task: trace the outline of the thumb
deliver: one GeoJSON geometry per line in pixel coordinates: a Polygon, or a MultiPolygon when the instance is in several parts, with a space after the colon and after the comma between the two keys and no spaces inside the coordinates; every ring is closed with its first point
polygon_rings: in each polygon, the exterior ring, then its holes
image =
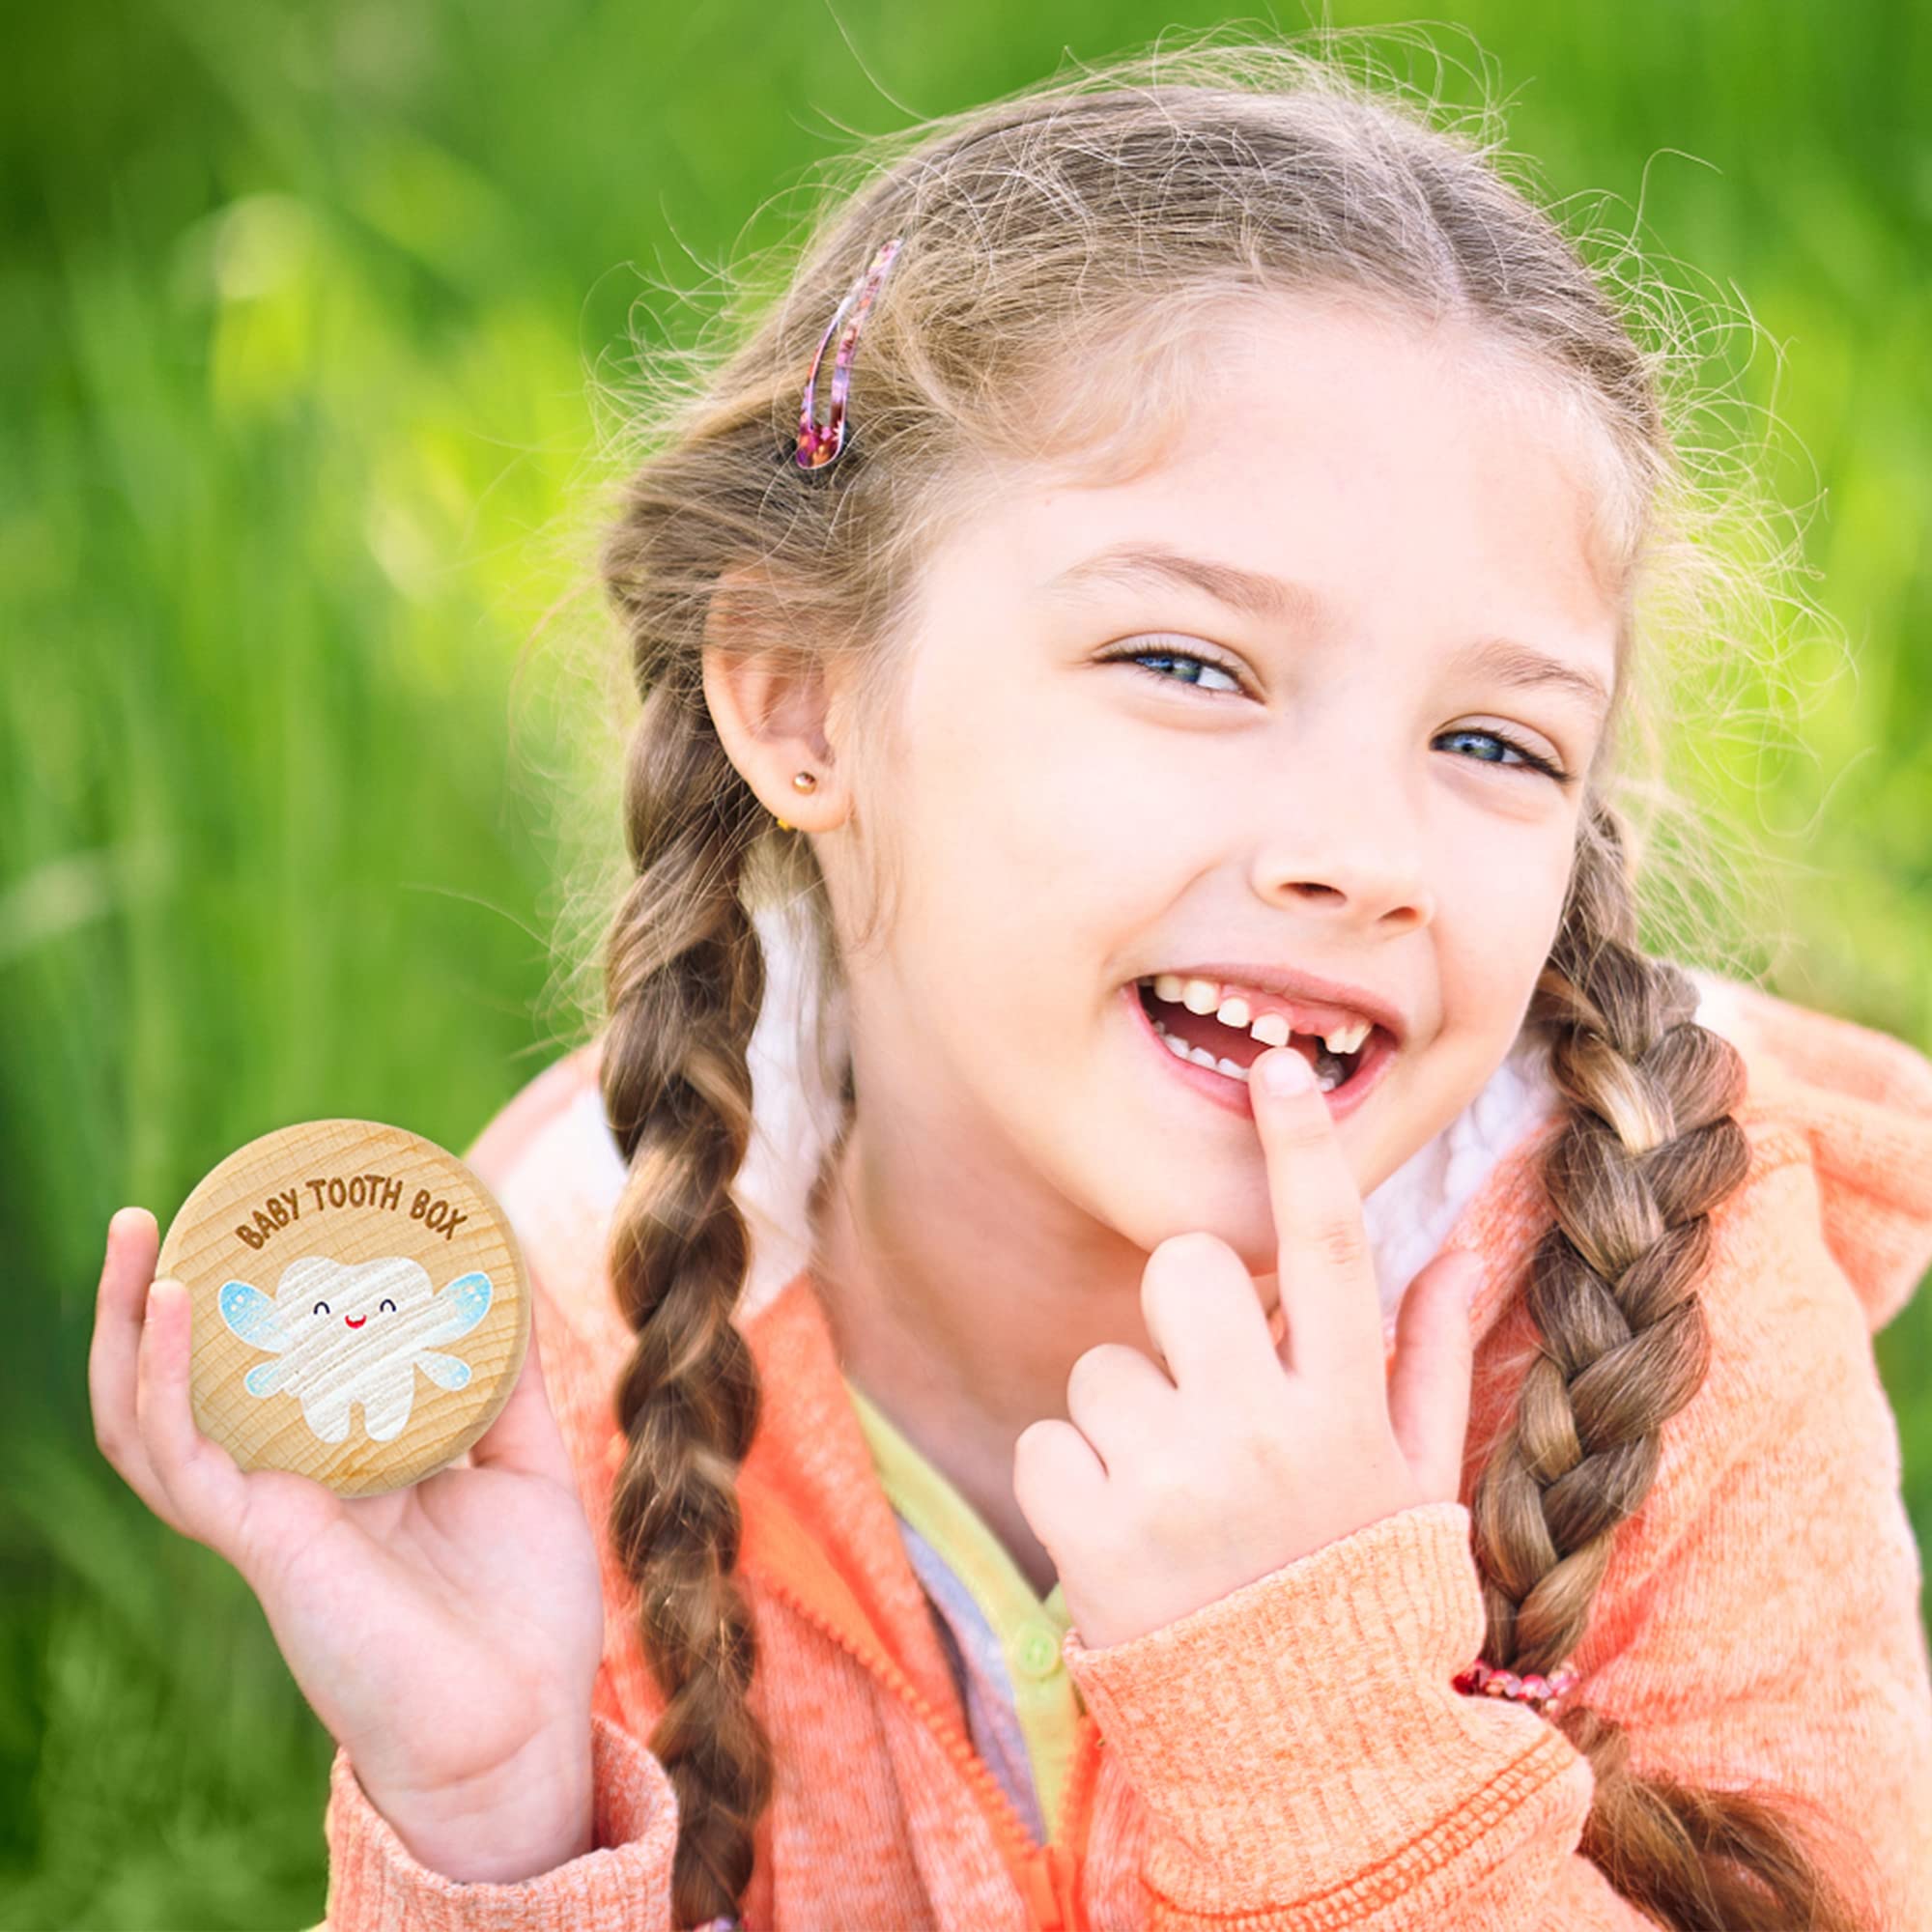
{"type": "Polygon", "coordinates": [[[1437,1255],[1412,1281],[1398,1309],[1395,1358],[1387,1390],[1391,1428],[1417,1482],[1430,1500],[1458,1500],[1469,1410],[1473,1354],[1468,1303],[1483,1274],[1477,1256],[1461,1250],[1437,1255]]]}
{"type": "Polygon", "coordinates": [[[542,1476],[568,1490],[575,1480],[569,1454],[548,1394],[539,1341],[539,1311],[548,1307],[541,1282],[532,1265],[529,1269],[530,1321],[525,1359],[511,1392],[499,1413],[468,1452],[470,1464],[542,1476]]]}

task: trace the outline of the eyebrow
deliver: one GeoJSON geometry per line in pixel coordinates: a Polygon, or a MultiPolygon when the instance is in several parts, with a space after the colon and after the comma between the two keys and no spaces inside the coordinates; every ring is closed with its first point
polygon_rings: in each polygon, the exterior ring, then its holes
{"type": "MultiPolygon", "coordinates": [[[[1309,586],[1223,562],[1199,558],[1153,544],[1128,542],[1112,547],[1067,568],[1046,583],[1048,594],[1061,595],[1094,582],[1177,583],[1200,590],[1235,610],[1265,621],[1318,628],[1329,612],[1323,599],[1309,586]]],[[[1465,649],[1464,658],[1513,688],[1554,687],[1581,698],[1599,713],[1609,710],[1610,693],[1599,677],[1518,640],[1499,637],[1481,639],[1465,649]]]]}

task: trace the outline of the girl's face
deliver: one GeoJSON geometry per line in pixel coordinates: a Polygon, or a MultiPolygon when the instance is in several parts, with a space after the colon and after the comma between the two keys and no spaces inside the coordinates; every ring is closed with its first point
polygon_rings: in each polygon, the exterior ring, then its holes
{"type": "Polygon", "coordinates": [[[1218,1099],[1148,1034],[1134,982],[1208,962],[1251,962],[1365,988],[1401,1015],[1401,1046],[1337,1129],[1359,1189],[1369,1192],[1464,1108],[1512,1046],[1555,932],[1603,707],[1586,688],[1614,682],[1617,620],[1587,556],[1586,447],[1452,329],[1426,335],[1356,309],[1279,302],[1231,335],[1172,453],[1133,482],[1089,489],[1036,476],[952,529],[932,558],[914,617],[889,837],[903,848],[903,893],[889,945],[851,965],[863,1116],[933,1131],[967,1172],[1017,1172],[1144,1249],[1188,1228],[1216,1232],[1259,1273],[1272,1267],[1273,1232],[1245,1089],[1230,1081],[1218,1099]],[[1095,558],[1131,552],[1169,560],[1098,568],[1095,558]]]}

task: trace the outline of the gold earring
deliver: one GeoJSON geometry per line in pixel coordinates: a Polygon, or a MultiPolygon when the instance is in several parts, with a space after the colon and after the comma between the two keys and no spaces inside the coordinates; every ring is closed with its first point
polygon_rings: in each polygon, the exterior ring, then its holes
{"type": "MultiPolygon", "coordinates": [[[[802,771],[794,775],[792,781],[794,788],[802,792],[810,792],[815,788],[817,781],[816,776],[809,771],[802,771]]],[[[776,821],[779,829],[788,831],[795,829],[791,824],[778,816],[776,821]]]]}

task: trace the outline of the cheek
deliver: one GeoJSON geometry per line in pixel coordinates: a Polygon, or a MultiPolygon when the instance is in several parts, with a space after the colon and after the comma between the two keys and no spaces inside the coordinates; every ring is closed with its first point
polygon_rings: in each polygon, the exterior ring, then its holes
{"type": "Polygon", "coordinates": [[[1084,745],[1078,761],[1067,754],[1072,724],[1058,734],[1028,719],[979,734],[970,755],[958,754],[953,730],[934,733],[939,755],[925,763],[894,814],[893,836],[902,853],[900,905],[929,971],[952,983],[954,1000],[993,998],[1009,1023],[1024,1029],[1029,1021],[1014,992],[1031,975],[1037,1011],[1055,1007],[1064,995],[1084,999],[1123,935],[1144,926],[1150,901],[1146,880],[1163,876],[1149,855],[1139,816],[1147,811],[1146,789],[1112,782],[1108,765],[1084,745]]]}
{"type": "Polygon", "coordinates": [[[1112,1004],[1119,984],[1140,967],[1152,908],[1164,903],[1138,867],[1125,862],[1119,832],[1090,799],[1051,799],[1018,785],[986,800],[983,816],[924,825],[934,842],[906,870],[895,968],[906,1015],[902,1037],[938,1062],[1046,1169],[1065,1159],[1058,1107],[1091,1095],[1097,1041],[1114,1041],[1121,1023],[1112,1004]]]}
{"type": "Polygon", "coordinates": [[[1445,871],[1438,911],[1438,949],[1444,980],[1444,1010],[1464,1005],[1471,1018],[1485,1006],[1507,1007],[1526,1001],[1557,930],[1572,867],[1568,843],[1541,845],[1524,840],[1458,854],[1445,871]]]}
{"type": "Polygon", "coordinates": [[[1527,952],[1547,952],[1557,926],[1571,871],[1571,843],[1558,827],[1548,827],[1547,836],[1451,840],[1443,858],[1443,895],[1439,904],[1444,923],[1453,923],[1460,946],[1480,955],[1484,932],[1493,937],[1493,951],[1514,959],[1527,952]]]}

